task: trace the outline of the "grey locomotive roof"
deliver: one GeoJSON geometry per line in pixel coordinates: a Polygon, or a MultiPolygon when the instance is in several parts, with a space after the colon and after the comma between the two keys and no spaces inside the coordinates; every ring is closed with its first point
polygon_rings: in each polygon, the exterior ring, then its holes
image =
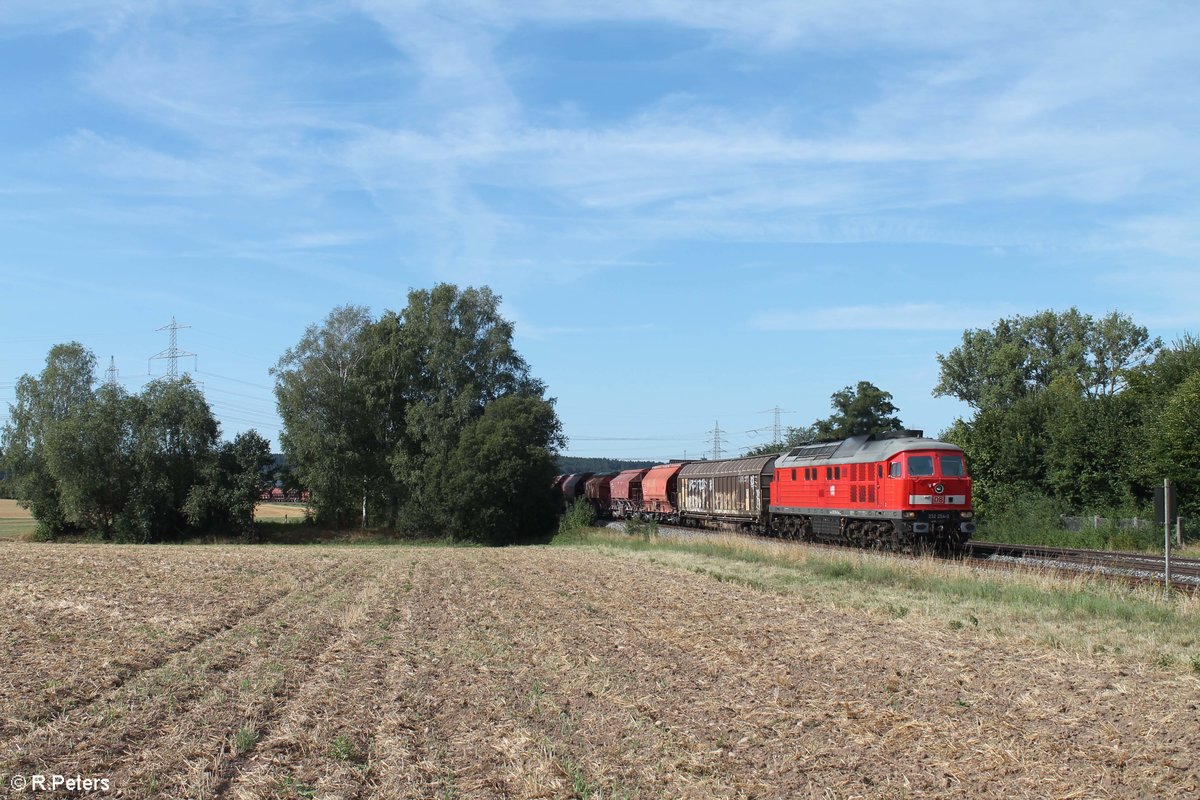
{"type": "Polygon", "coordinates": [[[680,480],[690,477],[704,477],[759,474],[773,470],[773,463],[778,456],[772,454],[756,457],[692,462],[683,467],[679,473],[680,480]]]}
{"type": "Polygon", "coordinates": [[[833,442],[823,442],[800,446],[779,457],[775,467],[780,469],[817,464],[833,464],[855,462],[871,462],[884,461],[903,451],[916,449],[931,450],[959,450],[959,446],[922,436],[916,431],[909,433],[918,435],[886,435],[878,438],[864,435],[833,442]]]}

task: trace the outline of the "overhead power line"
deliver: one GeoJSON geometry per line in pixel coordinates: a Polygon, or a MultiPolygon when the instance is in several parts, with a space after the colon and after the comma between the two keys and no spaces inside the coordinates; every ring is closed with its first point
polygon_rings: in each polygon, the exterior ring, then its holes
{"type": "Polygon", "coordinates": [[[723,432],[719,425],[719,421],[716,421],[713,429],[709,432],[712,437],[712,458],[715,460],[721,458],[723,453],[723,447],[725,443],[723,436],[723,432]]]}
{"type": "Polygon", "coordinates": [[[169,344],[168,348],[148,358],[148,375],[152,374],[150,369],[152,360],[168,360],[168,370],[163,379],[173,382],[179,378],[178,361],[180,357],[191,357],[196,358],[196,354],[178,349],[178,330],[189,328],[192,326],[178,324],[173,316],[170,324],[156,330],[169,332],[169,344]]]}
{"type": "Polygon", "coordinates": [[[778,406],[758,413],[771,413],[774,415],[772,428],[773,436],[772,443],[779,443],[783,441],[783,436],[781,420],[781,414],[790,414],[795,412],[783,409],[778,406]]]}

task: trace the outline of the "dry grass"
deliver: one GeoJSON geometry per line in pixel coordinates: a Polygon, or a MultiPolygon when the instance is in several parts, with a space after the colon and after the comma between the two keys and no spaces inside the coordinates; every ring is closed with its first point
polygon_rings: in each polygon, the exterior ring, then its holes
{"type": "Polygon", "coordinates": [[[255,520],[259,522],[295,523],[304,522],[307,508],[304,504],[288,503],[259,503],[255,509],[255,520]]]}
{"type": "Polygon", "coordinates": [[[602,552],[618,553],[796,597],[803,601],[882,617],[909,618],[923,625],[954,630],[970,628],[986,635],[1120,663],[1200,673],[1200,596],[1164,598],[1160,588],[1136,587],[1091,576],[993,569],[936,559],[900,559],[888,555],[800,546],[790,543],[739,536],[707,536],[691,542],[663,539],[646,542],[607,530],[592,530],[586,540],[602,552]]]}
{"type": "Polygon", "coordinates": [[[7,499],[0,499],[0,541],[7,540],[19,540],[27,538],[34,531],[36,524],[28,510],[20,507],[15,500],[7,499]]]}
{"type": "Polygon", "coordinates": [[[759,576],[733,574],[750,560],[663,551],[633,552],[617,545],[511,549],[387,548],[141,547],[9,544],[0,549],[0,602],[13,624],[0,643],[0,774],[37,772],[107,776],[124,797],[598,798],[685,797],[1194,797],[1200,782],[1195,754],[1200,748],[1199,680],[1191,675],[1088,657],[967,627],[933,624],[911,598],[912,613],[890,614],[828,595],[854,581],[828,582],[822,592],[778,591],[765,563],[759,576]]]}

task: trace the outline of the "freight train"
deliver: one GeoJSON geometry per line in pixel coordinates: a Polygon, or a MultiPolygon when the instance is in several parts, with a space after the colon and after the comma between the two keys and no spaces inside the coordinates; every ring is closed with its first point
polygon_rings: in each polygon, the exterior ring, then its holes
{"type": "Polygon", "coordinates": [[[735,528],[764,535],[910,553],[929,552],[956,554],[975,530],[969,478],[963,453],[958,446],[924,437],[922,430],[905,430],[802,445],[784,453],[732,459],[674,462],[649,468],[604,475],[585,473],[557,476],[555,486],[566,502],[581,500],[591,503],[599,517],[652,519],[686,526],[735,528]]]}

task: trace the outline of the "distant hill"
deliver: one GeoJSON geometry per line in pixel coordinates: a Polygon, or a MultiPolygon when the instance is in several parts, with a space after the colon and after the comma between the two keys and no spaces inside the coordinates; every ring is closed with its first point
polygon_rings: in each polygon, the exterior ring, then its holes
{"type": "Polygon", "coordinates": [[[661,462],[649,461],[635,461],[615,459],[560,456],[557,461],[560,474],[570,474],[584,472],[602,473],[615,472],[631,469],[640,469],[654,466],[661,462]]]}

